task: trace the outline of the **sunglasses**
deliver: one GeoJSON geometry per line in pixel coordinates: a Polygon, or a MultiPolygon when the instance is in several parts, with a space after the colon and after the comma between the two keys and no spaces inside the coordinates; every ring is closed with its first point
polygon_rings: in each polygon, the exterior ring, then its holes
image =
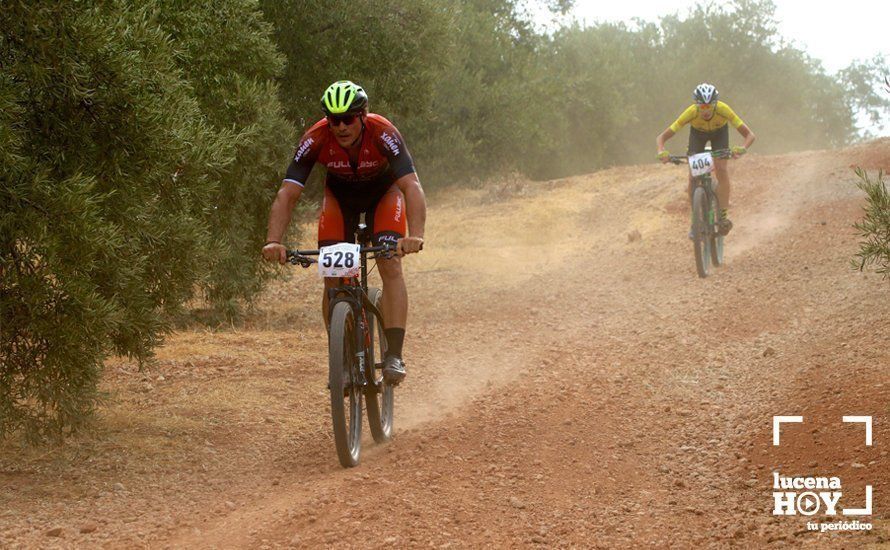
{"type": "Polygon", "coordinates": [[[702,110],[709,110],[714,106],[711,104],[698,104],[698,108],[702,110]]]}
{"type": "Polygon", "coordinates": [[[339,126],[340,124],[344,124],[348,126],[352,124],[360,115],[354,114],[348,114],[346,115],[327,115],[326,119],[327,118],[331,126],[339,126]]]}

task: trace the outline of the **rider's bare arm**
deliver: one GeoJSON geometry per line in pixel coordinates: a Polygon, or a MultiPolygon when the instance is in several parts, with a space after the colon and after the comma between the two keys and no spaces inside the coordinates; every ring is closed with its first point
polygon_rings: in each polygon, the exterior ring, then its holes
{"type": "MultiPolygon", "coordinates": [[[[671,128],[667,128],[666,130],[659,135],[656,139],[657,152],[660,156],[665,150],[665,145],[666,141],[672,138],[676,134],[671,128]]],[[[666,157],[662,159],[662,162],[668,162],[666,157]]]]}
{"type": "Polygon", "coordinates": [[[406,205],[409,236],[400,240],[399,247],[401,253],[408,254],[419,251],[423,241],[425,227],[426,209],[425,195],[416,173],[412,172],[399,178],[395,182],[405,197],[406,205]]]}
{"type": "Polygon", "coordinates": [[[659,152],[663,151],[665,146],[666,141],[672,138],[675,134],[675,132],[669,128],[667,128],[658,136],[656,140],[657,150],[659,152]]]}
{"type": "Polygon", "coordinates": [[[302,192],[301,186],[289,181],[283,181],[281,186],[271,207],[266,239],[267,243],[262,250],[264,258],[271,261],[278,260],[281,265],[286,262],[286,248],[282,243],[288,225],[290,221],[292,212],[302,192]]]}
{"type": "Polygon", "coordinates": [[[755,135],[746,124],[741,124],[737,129],[740,134],[745,138],[744,146],[746,150],[752,145],[755,140],[755,135]]]}

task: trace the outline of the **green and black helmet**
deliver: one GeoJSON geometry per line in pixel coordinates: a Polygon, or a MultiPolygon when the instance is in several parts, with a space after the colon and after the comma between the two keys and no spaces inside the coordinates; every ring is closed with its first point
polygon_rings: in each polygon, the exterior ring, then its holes
{"type": "Polygon", "coordinates": [[[356,114],[367,110],[368,104],[368,97],[363,88],[348,80],[343,80],[331,84],[324,93],[321,100],[322,107],[326,115],[356,114]]]}

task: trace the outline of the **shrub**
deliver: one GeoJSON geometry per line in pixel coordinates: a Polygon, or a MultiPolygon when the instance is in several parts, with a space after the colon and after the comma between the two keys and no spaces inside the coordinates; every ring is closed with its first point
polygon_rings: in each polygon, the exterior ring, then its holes
{"type": "Polygon", "coordinates": [[[890,194],[883,179],[883,171],[879,171],[876,180],[871,180],[863,168],[857,168],[856,173],[860,180],[856,185],[866,194],[867,200],[864,210],[865,214],[862,220],[853,225],[862,239],[859,250],[853,263],[854,267],[862,271],[867,266],[874,265],[876,272],[882,274],[884,278],[890,280],[890,194]]]}

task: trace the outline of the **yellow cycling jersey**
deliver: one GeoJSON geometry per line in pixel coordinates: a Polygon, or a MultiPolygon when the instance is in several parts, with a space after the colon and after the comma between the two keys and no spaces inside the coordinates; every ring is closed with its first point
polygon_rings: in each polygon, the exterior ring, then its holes
{"type": "Polygon", "coordinates": [[[713,116],[710,120],[704,120],[700,115],[697,104],[693,104],[684,111],[670,127],[670,130],[676,133],[685,125],[689,124],[697,130],[704,132],[712,132],[721,128],[729,122],[736,128],[741,126],[743,122],[729,106],[721,101],[718,101],[715,108],[715,112],[713,116]]]}

